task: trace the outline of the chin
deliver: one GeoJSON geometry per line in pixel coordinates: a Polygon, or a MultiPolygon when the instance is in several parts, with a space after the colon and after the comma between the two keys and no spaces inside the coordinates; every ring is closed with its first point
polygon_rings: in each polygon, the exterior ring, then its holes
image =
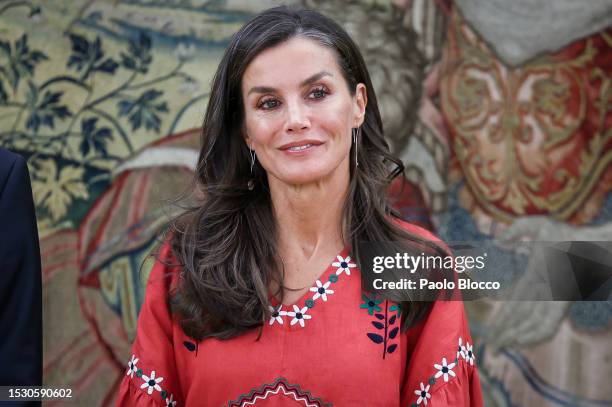
{"type": "Polygon", "coordinates": [[[324,176],[309,174],[297,174],[294,176],[285,175],[281,180],[285,183],[293,185],[305,184],[314,183],[321,180],[325,178],[324,176]]]}
{"type": "Polygon", "coordinates": [[[281,172],[279,178],[283,182],[289,184],[304,184],[316,182],[324,179],[330,175],[332,171],[327,169],[327,171],[322,168],[305,168],[301,167],[303,168],[289,169],[281,172]]]}

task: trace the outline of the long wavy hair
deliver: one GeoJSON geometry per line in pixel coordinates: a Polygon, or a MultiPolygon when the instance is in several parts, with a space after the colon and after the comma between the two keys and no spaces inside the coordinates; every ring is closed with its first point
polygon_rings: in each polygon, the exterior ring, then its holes
{"type": "MultiPolygon", "coordinates": [[[[245,115],[241,86],[243,74],[251,61],[261,52],[295,37],[307,38],[333,50],[350,92],[354,96],[357,83],[365,84],[367,91],[367,106],[357,147],[353,145],[350,154],[357,148],[359,167],[352,160],[348,195],[343,209],[342,230],[344,241],[349,242],[353,258],[361,265],[359,242],[403,242],[407,250],[433,245],[419,236],[408,233],[392,219],[397,215],[386,200],[387,188],[391,180],[403,171],[403,163],[391,154],[383,133],[383,126],[371,80],[358,48],[343,28],[329,18],[315,11],[281,6],[264,11],[247,22],[231,39],[215,74],[203,123],[200,155],[195,176],[195,185],[201,198],[172,221],[170,230],[173,253],[182,268],[181,279],[169,299],[171,310],[178,317],[183,331],[196,340],[212,337],[227,339],[262,325],[270,317],[269,289],[273,281],[279,282],[280,289],[276,295],[281,301],[284,271],[279,255],[275,221],[265,170],[257,163],[251,174],[249,150],[242,136],[245,115]],[[254,189],[247,186],[248,180],[255,180],[254,189]]],[[[402,303],[402,328],[406,329],[427,311],[428,303],[403,298],[395,291],[380,294],[385,298],[402,303]]],[[[432,247],[440,254],[443,249],[432,247]]]]}

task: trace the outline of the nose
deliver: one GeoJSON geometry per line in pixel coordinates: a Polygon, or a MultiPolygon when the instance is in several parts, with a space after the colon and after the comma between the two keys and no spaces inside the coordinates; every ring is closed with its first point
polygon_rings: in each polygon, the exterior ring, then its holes
{"type": "Polygon", "coordinates": [[[288,132],[298,132],[310,128],[310,121],[308,117],[308,111],[306,106],[304,106],[302,101],[298,100],[293,102],[287,103],[287,108],[286,129],[284,129],[288,132]]]}

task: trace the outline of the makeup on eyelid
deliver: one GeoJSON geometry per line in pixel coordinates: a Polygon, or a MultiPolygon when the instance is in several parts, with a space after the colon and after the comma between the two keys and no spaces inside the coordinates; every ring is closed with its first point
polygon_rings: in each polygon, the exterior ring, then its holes
{"type": "MultiPolygon", "coordinates": [[[[311,91],[308,95],[315,93],[319,93],[323,95],[313,98],[307,98],[313,100],[319,100],[323,99],[331,93],[327,87],[322,85],[311,91]]],[[[256,106],[257,109],[266,110],[272,110],[278,107],[278,103],[276,106],[267,108],[263,107],[266,103],[271,102],[280,102],[274,98],[269,99],[265,99],[258,102],[256,106]]]]}
{"type": "Polygon", "coordinates": [[[266,171],[270,189],[277,188],[344,182],[350,175],[351,128],[359,126],[359,116],[364,114],[365,107],[364,100],[365,86],[359,83],[354,90],[348,87],[334,52],[313,40],[297,37],[261,52],[250,62],[243,75],[242,90],[245,103],[244,129],[243,136],[247,145],[256,155],[257,164],[266,171]]]}

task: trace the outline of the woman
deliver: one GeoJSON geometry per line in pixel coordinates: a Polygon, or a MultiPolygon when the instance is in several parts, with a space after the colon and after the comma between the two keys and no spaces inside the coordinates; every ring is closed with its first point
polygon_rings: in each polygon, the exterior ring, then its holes
{"type": "Polygon", "coordinates": [[[388,181],[402,169],[401,162],[390,155],[370,79],[359,51],[343,29],[317,12],[280,7],[261,12],[238,31],[230,43],[216,73],[203,126],[203,141],[196,180],[205,198],[178,218],[150,276],[145,301],[140,312],[136,341],[119,394],[118,405],[219,406],[265,405],[270,406],[396,406],[400,405],[475,406],[483,405],[463,306],[460,301],[437,301],[432,304],[413,301],[392,301],[395,293],[372,294],[362,287],[357,241],[402,242],[408,247],[422,247],[435,238],[422,229],[395,219],[385,199],[388,181]]]}

